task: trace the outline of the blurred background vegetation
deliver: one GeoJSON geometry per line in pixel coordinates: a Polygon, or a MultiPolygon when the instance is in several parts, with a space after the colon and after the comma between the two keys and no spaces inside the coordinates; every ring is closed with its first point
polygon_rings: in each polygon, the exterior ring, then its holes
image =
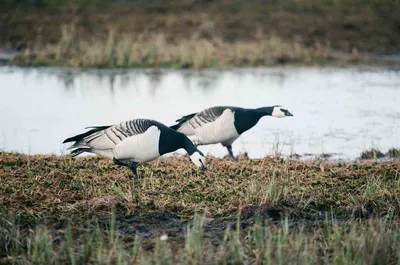
{"type": "Polygon", "coordinates": [[[49,64],[77,66],[110,66],[115,67],[154,66],[203,67],[216,67],[250,65],[270,65],[288,63],[310,64],[331,62],[339,59],[343,62],[365,62],[377,55],[400,53],[400,2],[387,0],[250,0],[246,1],[230,0],[177,0],[173,1],[145,0],[3,0],[4,4],[0,12],[0,46],[25,52],[12,62],[19,64],[49,64]]]}

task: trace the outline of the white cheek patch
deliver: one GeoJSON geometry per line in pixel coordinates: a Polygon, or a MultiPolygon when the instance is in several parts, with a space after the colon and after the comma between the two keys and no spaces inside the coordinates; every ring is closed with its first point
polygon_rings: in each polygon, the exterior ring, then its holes
{"type": "Polygon", "coordinates": [[[201,164],[200,160],[203,161],[204,157],[198,152],[194,152],[190,157],[191,161],[198,167],[200,168],[202,166],[202,162],[201,164]]]}
{"type": "Polygon", "coordinates": [[[272,116],[275,117],[280,118],[285,117],[285,115],[283,111],[279,108],[274,107],[276,108],[273,109],[272,116]]]}

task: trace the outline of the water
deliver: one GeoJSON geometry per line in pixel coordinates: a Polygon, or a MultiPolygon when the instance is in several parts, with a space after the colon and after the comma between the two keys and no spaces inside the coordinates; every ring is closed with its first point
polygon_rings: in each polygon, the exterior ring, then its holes
{"type": "MultiPolygon", "coordinates": [[[[366,149],[377,148],[383,151],[400,146],[400,72],[391,70],[344,68],[283,68],[249,69],[226,71],[209,70],[205,71],[147,70],[79,70],[55,68],[21,68],[1,67],[0,72],[0,149],[33,154],[61,154],[66,152],[66,145],[61,144],[65,138],[83,132],[87,126],[106,125],[138,117],[152,118],[171,126],[178,117],[216,105],[230,105],[246,107],[255,107],[282,104],[293,113],[294,117],[284,118],[263,117],[257,125],[242,135],[233,145],[234,153],[247,152],[251,159],[279,152],[288,155],[295,153],[302,155],[309,154],[333,153],[340,159],[355,159],[366,149]]],[[[220,144],[200,147],[204,152],[220,157],[226,155],[226,151],[220,144]]]]}

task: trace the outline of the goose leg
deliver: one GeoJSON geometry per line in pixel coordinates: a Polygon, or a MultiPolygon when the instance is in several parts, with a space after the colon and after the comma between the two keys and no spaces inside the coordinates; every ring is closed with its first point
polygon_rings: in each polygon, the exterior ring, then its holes
{"type": "Polygon", "coordinates": [[[230,156],[233,161],[238,162],[238,159],[234,156],[232,150],[232,146],[230,145],[228,145],[224,147],[228,148],[227,149],[230,156]]]}
{"type": "Polygon", "coordinates": [[[135,179],[136,179],[139,177],[137,173],[137,169],[138,163],[135,162],[127,163],[117,160],[119,159],[113,158],[113,162],[118,165],[122,166],[126,166],[131,170],[133,174],[132,187],[132,199],[137,202],[138,205],[140,205],[140,193],[141,191],[140,184],[136,183],[135,179]]]}
{"type": "Polygon", "coordinates": [[[134,162],[132,162],[132,163],[128,165],[129,169],[131,169],[132,172],[134,177],[139,177],[137,173],[137,169],[138,163],[134,162]]]}
{"type": "Polygon", "coordinates": [[[138,177],[137,170],[138,163],[134,162],[128,163],[123,162],[119,160],[114,157],[113,160],[113,161],[116,165],[125,166],[129,168],[132,172],[134,177],[138,177]]]}

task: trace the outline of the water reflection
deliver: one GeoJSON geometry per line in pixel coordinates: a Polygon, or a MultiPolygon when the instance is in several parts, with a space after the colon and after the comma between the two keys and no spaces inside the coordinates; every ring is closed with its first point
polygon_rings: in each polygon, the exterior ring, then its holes
{"type": "MultiPolygon", "coordinates": [[[[183,70],[177,70],[173,71],[156,69],[154,70],[146,69],[130,71],[125,69],[121,70],[106,70],[90,69],[80,70],[69,68],[25,68],[20,70],[24,79],[34,78],[39,84],[51,76],[56,77],[59,82],[59,86],[64,88],[67,91],[74,91],[84,84],[87,88],[102,89],[107,89],[114,95],[116,87],[121,90],[134,89],[143,84],[143,78],[146,79],[147,86],[151,95],[155,95],[158,89],[163,86],[162,83],[173,75],[178,75],[179,80],[188,92],[199,89],[204,93],[209,93],[218,88],[218,84],[221,80],[221,76],[229,79],[233,74],[238,81],[234,86],[241,86],[249,81],[242,78],[254,79],[262,83],[273,83],[285,89],[284,83],[288,73],[256,69],[242,70],[235,70],[228,72],[217,70],[189,71],[183,70]],[[86,82],[83,84],[78,84],[78,82],[86,82]]],[[[2,72],[14,72],[17,68],[3,67],[2,72]]]]}
{"type": "MultiPolygon", "coordinates": [[[[288,155],[292,153],[340,153],[342,158],[355,158],[363,150],[373,147],[386,151],[390,148],[399,146],[400,106],[399,102],[400,76],[399,71],[361,69],[351,68],[346,69],[290,68],[246,69],[226,71],[216,70],[195,71],[181,70],[132,70],[120,69],[106,70],[58,68],[20,68],[2,67],[0,71],[0,81],[2,85],[0,92],[0,121],[4,128],[0,132],[0,149],[13,150],[28,153],[60,153],[64,147],[60,144],[64,138],[83,131],[86,126],[110,124],[137,117],[153,118],[170,125],[179,117],[215,105],[234,105],[248,107],[282,104],[288,107],[295,116],[283,119],[263,118],[256,127],[244,134],[233,146],[235,153],[247,151],[250,157],[259,157],[278,152],[282,152],[288,155]]],[[[219,145],[200,147],[204,151],[217,156],[225,155],[226,150],[219,145]]]]}

